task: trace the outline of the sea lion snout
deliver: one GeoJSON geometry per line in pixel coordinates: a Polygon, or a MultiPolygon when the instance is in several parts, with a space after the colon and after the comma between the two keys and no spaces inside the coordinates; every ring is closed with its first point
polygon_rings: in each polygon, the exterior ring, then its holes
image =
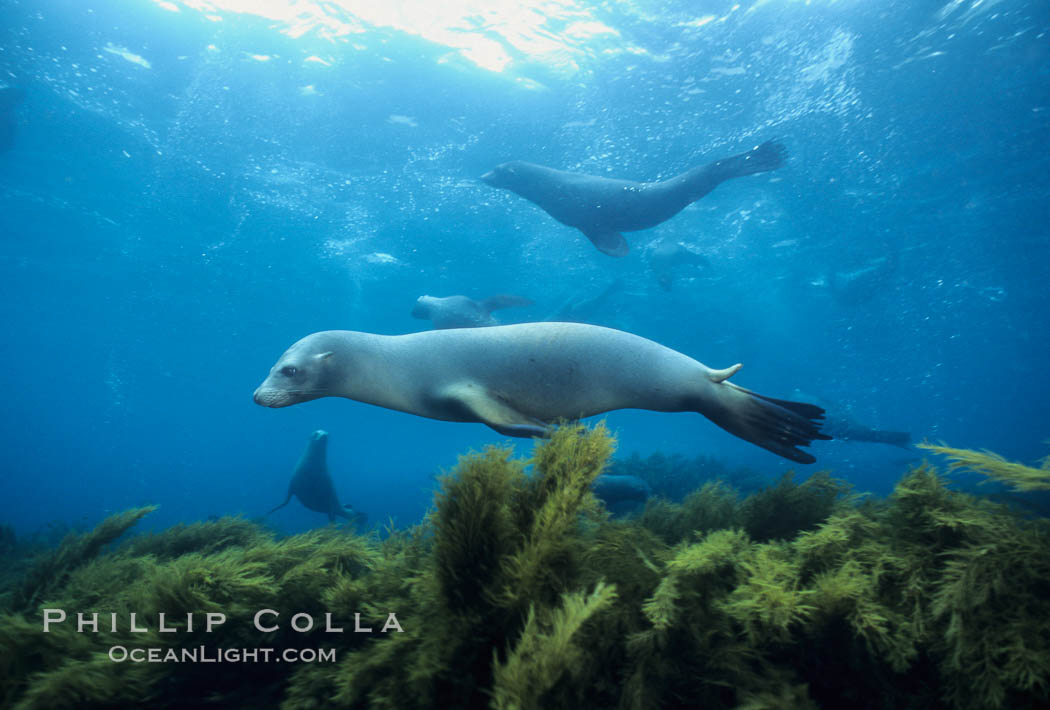
{"type": "Polygon", "coordinates": [[[516,167],[521,163],[515,162],[500,164],[480,177],[481,181],[490,186],[498,188],[513,189],[513,182],[517,176],[518,171],[516,167]]]}
{"type": "Polygon", "coordinates": [[[292,403],[288,399],[287,393],[281,390],[267,387],[264,384],[255,390],[252,398],[255,403],[265,407],[276,408],[287,406],[292,403]]]}

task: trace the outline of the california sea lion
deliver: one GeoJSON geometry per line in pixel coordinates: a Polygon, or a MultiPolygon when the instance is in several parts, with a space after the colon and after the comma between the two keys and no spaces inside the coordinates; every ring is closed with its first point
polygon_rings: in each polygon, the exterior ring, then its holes
{"type": "Polygon", "coordinates": [[[577,290],[554,311],[542,320],[561,322],[592,322],[601,315],[603,311],[609,310],[607,307],[610,300],[624,288],[624,279],[616,278],[596,294],[589,294],[590,286],[585,286],[577,290]]]}
{"type": "Polygon", "coordinates": [[[862,423],[852,416],[849,407],[842,407],[796,389],[791,395],[816,402],[826,410],[826,419],[824,423],[823,430],[836,440],[857,441],[886,444],[905,449],[912,449],[912,438],[910,432],[875,429],[862,423]]]}
{"type": "Polygon", "coordinates": [[[668,220],[690,204],[706,195],[722,182],[729,179],[774,170],[782,165],[787,150],[779,143],[768,141],[750,151],[700,166],[662,182],[637,182],[562,171],[522,161],[505,162],[482,176],[481,180],[494,187],[507,189],[536,204],[561,223],[578,229],[602,252],[615,257],[625,256],[630,249],[621,232],[648,229],[668,220]]]}
{"type": "Polygon", "coordinates": [[[17,106],[25,99],[25,91],[17,87],[5,87],[0,89],[0,154],[7,151],[13,146],[17,122],[17,106]]]}
{"type": "Polygon", "coordinates": [[[692,250],[678,242],[663,240],[648,251],[647,258],[651,270],[662,288],[666,291],[671,291],[676,267],[689,264],[707,267],[709,263],[706,257],[692,250]]]}
{"type": "Polygon", "coordinates": [[[268,512],[267,515],[287,505],[294,495],[304,507],[314,511],[326,514],[331,523],[337,516],[363,524],[364,514],[358,513],[350,506],[340,504],[327,468],[326,457],[328,433],[322,430],[317,430],[311,434],[307,447],[298,462],[289,485],[286,500],[268,512]]]}
{"type": "Polygon", "coordinates": [[[848,271],[833,270],[828,274],[827,285],[834,298],[840,303],[846,305],[859,305],[869,301],[879,294],[888,291],[888,282],[898,268],[899,260],[896,252],[891,251],[886,255],[877,257],[868,261],[861,267],[848,271]]]}
{"type": "Polygon", "coordinates": [[[813,405],[764,397],[725,381],[742,367],[738,365],[716,371],[685,355],[637,335],[602,327],[576,323],[527,323],[486,328],[438,330],[395,336],[346,331],[325,331],[306,336],[284,352],[253,396],[256,403],[270,407],[282,407],[327,396],[339,396],[439,420],[483,423],[503,434],[516,437],[546,436],[550,424],[561,419],[575,419],[623,408],[699,412],[730,433],[799,463],[812,463],[815,457],[796,448],[827,437],[818,430],[824,410],[813,405]]]}
{"type": "Polygon", "coordinates": [[[608,506],[628,502],[643,502],[652,495],[652,490],[647,482],[633,475],[602,474],[595,478],[591,486],[592,492],[608,506]]]}
{"type": "Polygon", "coordinates": [[[411,313],[413,317],[432,321],[434,328],[442,329],[491,326],[500,324],[490,313],[494,310],[511,307],[532,305],[532,301],[523,297],[507,294],[501,294],[481,301],[477,301],[461,295],[446,297],[434,297],[426,295],[419,297],[411,313]]]}

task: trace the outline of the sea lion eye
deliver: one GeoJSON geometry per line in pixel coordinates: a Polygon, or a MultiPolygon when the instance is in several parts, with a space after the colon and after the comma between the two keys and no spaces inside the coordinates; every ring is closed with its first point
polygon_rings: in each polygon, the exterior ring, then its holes
{"type": "Polygon", "coordinates": [[[289,365],[282,368],[280,372],[283,375],[287,377],[294,377],[298,372],[297,368],[289,365]]]}

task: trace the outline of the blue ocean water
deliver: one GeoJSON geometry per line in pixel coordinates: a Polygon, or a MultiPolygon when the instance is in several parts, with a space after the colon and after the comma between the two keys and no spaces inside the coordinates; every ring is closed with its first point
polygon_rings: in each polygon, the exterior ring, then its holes
{"type": "MultiPolygon", "coordinates": [[[[506,322],[545,319],[568,300],[584,300],[620,284],[588,320],[647,336],[716,367],[745,363],[733,381],[769,396],[792,397],[797,389],[868,425],[1030,462],[1048,454],[1050,271],[1050,10],[1043,1],[941,0],[934,2],[443,2],[240,2],[233,0],[6,0],[0,7],[0,82],[26,92],[13,111],[14,144],[0,156],[0,272],[2,321],[0,519],[27,534],[53,521],[86,526],[115,510],[156,502],[153,527],[229,513],[257,516],[283,500],[289,476],[312,430],[330,431],[329,465],[341,497],[375,521],[415,522],[422,515],[440,473],[465,451],[508,440],[481,425],[444,423],[333,398],[272,411],[253,404],[251,394],[286,346],[314,330],[345,329],[397,334],[427,327],[409,315],[417,296],[520,294],[536,304],[498,312],[506,322]],[[499,162],[519,159],[579,172],[640,180],[662,179],[773,138],[787,146],[789,161],[775,173],[733,180],[652,230],[626,234],[633,251],[611,259],[529,202],[477,180],[499,162]],[[683,243],[708,261],[679,269],[672,291],[662,289],[647,266],[646,252],[660,240],[683,243]]],[[[698,415],[621,411],[607,415],[621,452],[710,455],[775,476],[795,465],[726,434],[698,415]]],[[[914,454],[878,443],[815,442],[816,463],[866,490],[887,493],[914,454]]],[[[324,522],[318,515],[291,505],[273,516],[274,524],[293,531],[324,522]]]]}

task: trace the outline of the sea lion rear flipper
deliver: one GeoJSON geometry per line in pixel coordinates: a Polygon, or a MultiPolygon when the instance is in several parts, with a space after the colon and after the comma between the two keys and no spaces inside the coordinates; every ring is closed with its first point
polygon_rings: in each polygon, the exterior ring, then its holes
{"type": "Polygon", "coordinates": [[[725,175],[724,179],[739,177],[775,170],[782,166],[787,155],[786,148],[780,143],[774,140],[770,140],[745,153],[721,160],[716,163],[725,175]]]}
{"type": "Polygon", "coordinates": [[[265,515],[268,515],[283,507],[289,503],[293,494],[290,490],[285,501],[280,504],[266,513],[265,515]]]}
{"type": "Polygon", "coordinates": [[[593,231],[589,232],[581,230],[588,239],[602,252],[610,256],[617,257],[622,257],[627,255],[629,251],[629,246],[622,234],[614,231],[593,231]]]}
{"type": "Polygon", "coordinates": [[[458,402],[464,410],[489,427],[502,434],[515,437],[548,437],[548,427],[544,422],[521,413],[514,409],[503,400],[482,387],[472,383],[464,383],[447,388],[445,396],[458,402]]]}
{"type": "MultiPolygon", "coordinates": [[[[815,457],[797,447],[810,445],[813,440],[828,440],[832,438],[819,430],[824,417],[824,410],[816,405],[767,397],[730,383],[723,378],[719,387],[725,387],[719,398],[721,406],[698,410],[724,430],[771,452],[799,463],[814,463],[815,457]]],[[[726,370],[740,369],[735,367],[726,370]]]]}

